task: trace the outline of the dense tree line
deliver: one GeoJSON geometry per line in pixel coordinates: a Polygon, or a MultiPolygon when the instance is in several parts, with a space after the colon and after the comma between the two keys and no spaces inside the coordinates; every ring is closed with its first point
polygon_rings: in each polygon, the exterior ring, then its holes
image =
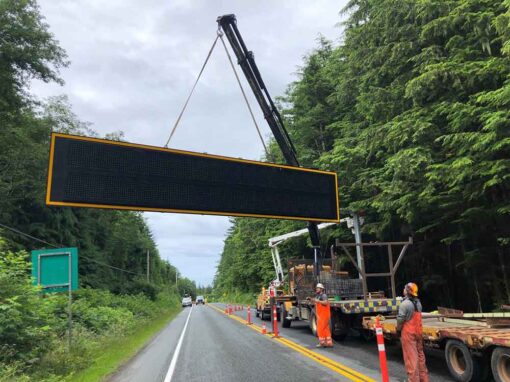
{"type": "MultiPolygon", "coordinates": [[[[497,0],[351,0],[342,12],[346,15],[340,44],[336,45],[321,38],[315,51],[306,56],[297,81],[291,84],[280,104],[302,165],[336,171],[339,175],[341,207],[365,212],[364,240],[400,240],[412,236],[415,242],[401,267],[398,281],[414,280],[419,283],[428,308],[444,305],[470,310],[493,309],[500,303],[510,303],[510,120],[510,2],[497,0]]],[[[266,239],[274,235],[303,227],[296,223],[247,219],[235,219],[226,241],[215,281],[217,291],[254,291],[273,277],[272,264],[266,239]]],[[[283,247],[282,255],[296,257],[310,253],[305,239],[297,239],[283,247]]],[[[351,233],[342,226],[325,233],[322,241],[330,245],[333,236],[353,241],[351,233]]],[[[376,254],[369,255],[369,268],[382,266],[376,254]]],[[[272,142],[273,156],[279,157],[278,149],[272,142]]]]}
{"type": "MultiPolygon", "coordinates": [[[[96,135],[87,123],[81,122],[73,113],[65,96],[43,101],[35,99],[29,92],[30,82],[35,79],[50,82],[63,83],[58,72],[69,64],[66,54],[52,35],[34,0],[0,0],[0,223],[57,246],[75,246],[79,248],[80,261],[79,266],[81,285],[108,289],[116,293],[136,293],[142,290],[154,298],[156,291],[153,286],[175,285],[176,268],[160,258],[150,231],[142,215],[134,212],[65,208],[50,208],[45,205],[46,181],[50,132],[55,131],[84,135],[96,135]],[[146,252],[150,250],[150,283],[146,281],[146,252]]],[[[13,250],[50,247],[6,228],[0,228],[0,235],[8,240],[8,244],[13,250]]],[[[122,139],[122,133],[115,132],[107,137],[113,139],[122,139]]]]}

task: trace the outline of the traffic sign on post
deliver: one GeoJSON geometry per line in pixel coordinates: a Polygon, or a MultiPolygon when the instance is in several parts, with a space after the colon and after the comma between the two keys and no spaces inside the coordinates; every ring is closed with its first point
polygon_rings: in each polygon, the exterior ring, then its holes
{"type": "Polygon", "coordinates": [[[72,339],[72,291],[78,289],[78,249],[74,248],[65,248],[51,249],[35,250],[31,252],[32,258],[32,269],[33,283],[43,288],[44,292],[68,292],[68,347],[70,352],[72,339]]]}
{"type": "Polygon", "coordinates": [[[78,290],[78,253],[77,248],[59,248],[57,249],[52,249],[36,250],[32,251],[32,269],[33,283],[42,287],[45,292],[64,292],[78,290]]]}

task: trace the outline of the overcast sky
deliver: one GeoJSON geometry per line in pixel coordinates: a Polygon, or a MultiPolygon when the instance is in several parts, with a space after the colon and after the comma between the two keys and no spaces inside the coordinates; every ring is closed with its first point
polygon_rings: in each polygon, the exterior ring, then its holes
{"type": "MultiPolygon", "coordinates": [[[[228,13],[237,14],[239,28],[249,49],[253,51],[263,78],[273,98],[283,94],[289,83],[294,81],[303,56],[314,48],[319,34],[336,41],[342,33],[337,25],[340,20],[339,12],[347,0],[224,1],[200,0],[74,0],[39,0],[41,10],[60,45],[67,51],[72,66],[61,72],[66,84],[62,87],[39,83],[33,83],[32,92],[40,97],[67,94],[79,120],[92,122],[92,128],[101,135],[122,129],[127,141],[158,146],[163,146],[214,39],[217,30],[216,17],[228,13]]],[[[222,47],[217,46],[169,147],[258,160],[264,151],[222,47]]],[[[162,257],[168,259],[184,275],[204,285],[212,282],[229,224],[227,217],[155,213],[145,213],[162,257]]],[[[245,81],[244,83],[264,136],[269,139],[270,132],[245,81]]]]}

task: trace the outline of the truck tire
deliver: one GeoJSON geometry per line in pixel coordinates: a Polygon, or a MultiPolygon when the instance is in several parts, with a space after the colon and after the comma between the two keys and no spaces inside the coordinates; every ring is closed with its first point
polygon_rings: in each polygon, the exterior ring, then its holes
{"type": "Polygon", "coordinates": [[[330,327],[333,339],[337,341],[343,341],[348,336],[351,326],[351,316],[342,314],[339,310],[331,310],[330,327]]]}
{"type": "Polygon", "coordinates": [[[256,314],[255,312],[256,317],[260,317],[260,314],[258,309],[256,309],[256,314]]]}
{"type": "Polygon", "coordinates": [[[317,323],[316,318],[315,311],[312,309],[310,313],[309,322],[309,326],[312,333],[316,338],[317,335],[317,323]]]}
{"type": "Polygon", "coordinates": [[[286,318],[288,314],[285,308],[285,306],[283,303],[280,307],[280,320],[282,323],[282,327],[286,328],[290,328],[291,326],[291,322],[293,321],[286,319],[286,318]]]}
{"type": "Polygon", "coordinates": [[[493,350],[491,358],[491,367],[493,376],[496,382],[505,382],[510,381],[510,348],[497,347],[493,350]]]}
{"type": "Polygon", "coordinates": [[[451,339],[447,341],[445,349],[445,356],[447,365],[450,373],[455,380],[461,382],[480,381],[482,376],[482,371],[479,359],[472,356],[467,346],[462,341],[451,339]]]}
{"type": "Polygon", "coordinates": [[[260,318],[263,322],[264,321],[268,320],[268,316],[265,313],[264,309],[263,308],[260,312],[260,318]]]}
{"type": "Polygon", "coordinates": [[[364,329],[359,329],[360,338],[364,341],[366,342],[370,342],[374,341],[376,337],[375,335],[375,331],[368,329],[366,329],[362,328],[364,329]]]}

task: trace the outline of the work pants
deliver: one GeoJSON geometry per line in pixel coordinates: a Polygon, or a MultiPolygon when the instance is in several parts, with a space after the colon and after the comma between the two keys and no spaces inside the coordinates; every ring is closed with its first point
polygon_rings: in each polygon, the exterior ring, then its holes
{"type": "Polygon", "coordinates": [[[401,339],[404,361],[408,378],[408,382],[429,382],[428,373],[425,360],[425,356],[423,350],[423,341],[421,333],[419,334],[414,333],[403,330],[401,339]]]}

